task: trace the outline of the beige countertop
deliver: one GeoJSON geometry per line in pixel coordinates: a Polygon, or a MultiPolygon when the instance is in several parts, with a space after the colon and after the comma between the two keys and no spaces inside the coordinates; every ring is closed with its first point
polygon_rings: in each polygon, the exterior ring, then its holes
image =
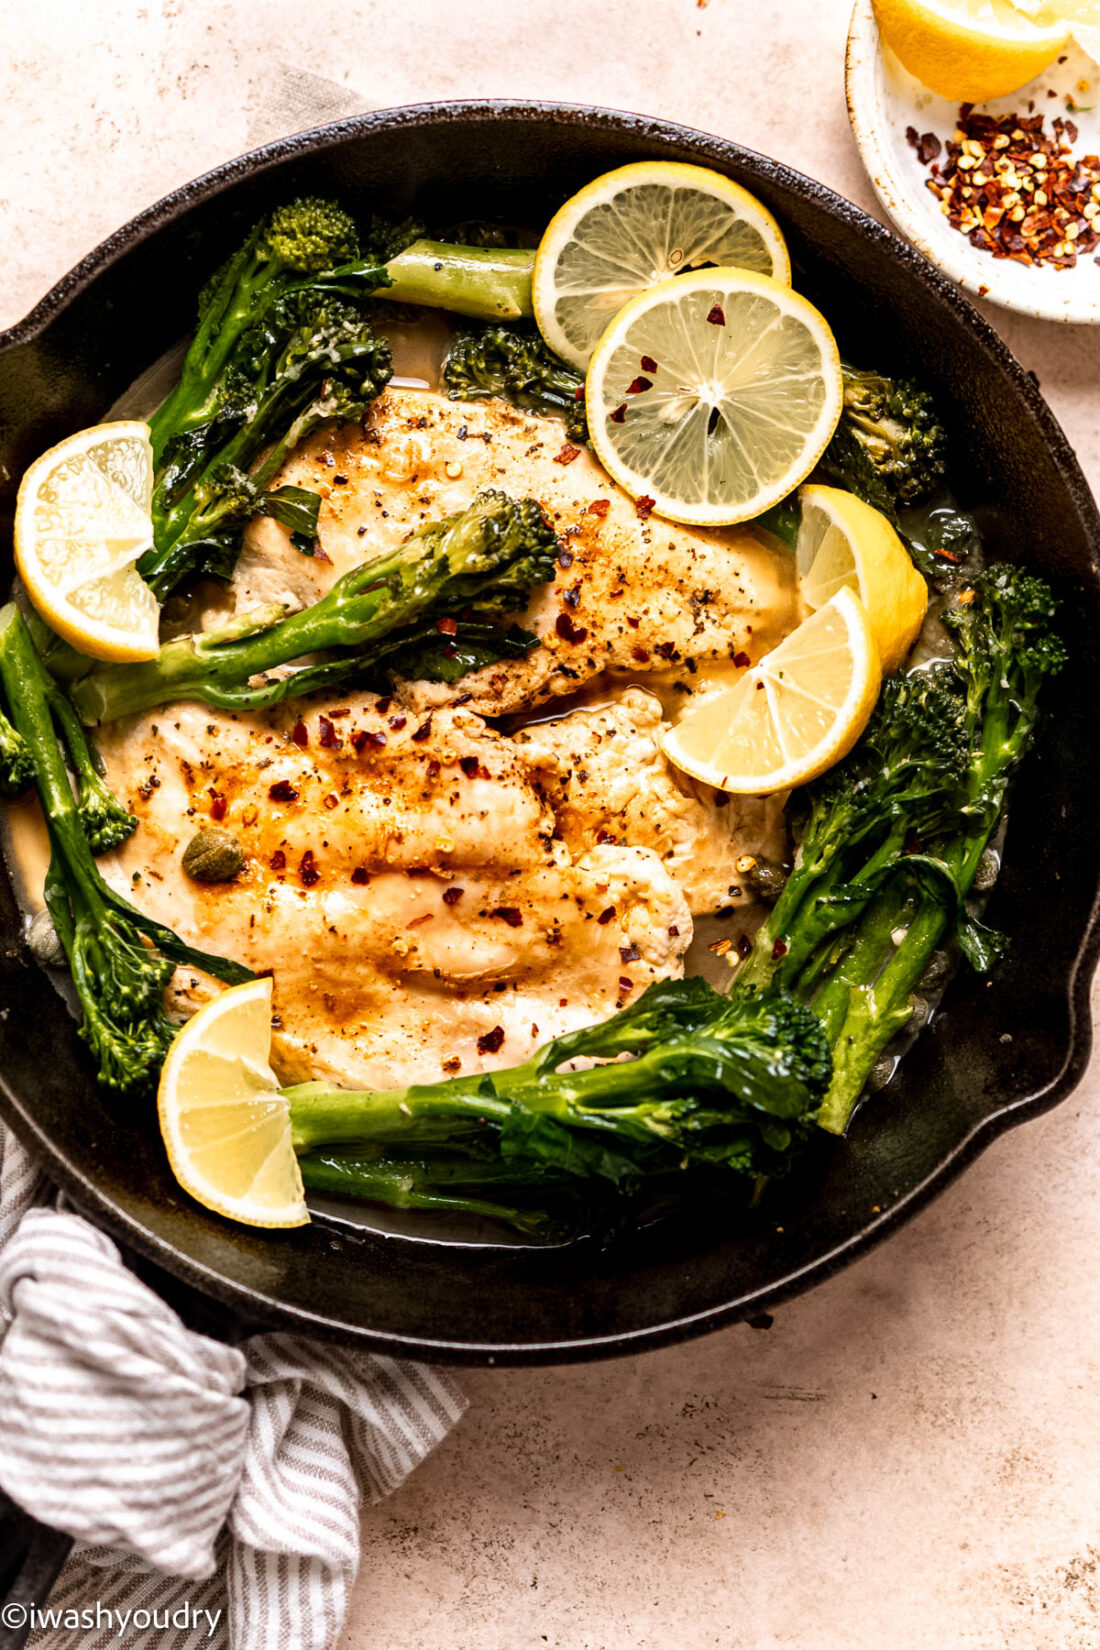
{"type": "MultiPolygon", "coordinates": [[[[463,1375],[472,1408],[456,1432],[399,1494],[364,1516],[364,1557],[342,1650],[1005,1650],[1094,1650],[1100,1643],[1100,1267],[1100,1074],[1095,1066],[1078,1093],[1056,1112],[1002,1139],[949,1192],[889,1243],[813,1293],[778,1310],[769,1331],[738,1327],[689,1345],[607,1364],[545,1371],[480,1371],[463,1375]]],[[[844,0],[404,0],[387,7],[356,0],[158,0],[58,0],[45,10],[9,3],[0,30],[0,225],[4,255],[0,325],[17,319],[84,251],[163,192],[247,147],[285,64],[339,81],[374,106],[465,95],[531,96],[597,102],[666,116],[730,136],[791,163],[874,211],[874,202],[847,127],[843,91],[844,0]]],[[[1043,388],[1095,483],[1100,480],[1096,333],[988,313],[1043,388]]]]}

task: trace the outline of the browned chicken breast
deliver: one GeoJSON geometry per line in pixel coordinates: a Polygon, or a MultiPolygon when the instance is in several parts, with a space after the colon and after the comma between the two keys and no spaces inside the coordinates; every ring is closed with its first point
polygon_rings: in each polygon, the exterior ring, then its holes
{"type": "Polygon", "coordinates": [[[583,855],[596,843],[613,841],[652,849],[679,884],[694,916],[748,906],[754,899],[737,864],[747,855],[778,859],[782,852],[783,797],[761,798],[730,796],[677,775],[660,750],[657,737],[662,721],[662,706],[655,696],[639,688],[629,688],[613,702],[528,726],[513,735],[514,743],[532,767],[535,784],[554,815],[557,833],[573,855],[583,855]]]}
{"type": "Polygon", "coordinates": [[[316,600],[346,568],[391,549],[417,527],[467,506],[478,491],[489,486],[537,499],[563,542],[556,581],[535,591],[519,620],[543,644],[524,659],[486,667],[455,684],[402,683],[404,702],[420,710],[462,697],[474,709],[494,717],[568,694],[606,670],[636,676],[655,672],[689,679],[698,668],[757,658],[793,625],[794,594],[782,560],[747,531],[681,527],[644,514],[608,477],[589,453],[565,442],[561,422],[523,413],[500,400],[462,404],[423,390],[389,388],[374,403],[365,431],[354,425],[324,432],[298,450],[278,480],[317,490],[325,497],[318,528],[325,561],[304,556],[292,546],[285,530],[266,518],[251,525],[233,586],[238,611],[279,599],[298,605],[316,600]]]}
{"type": "MultiPolygon", "coordinates": [[[[606,843],[575,854],[554,835],[555,822],[518,748],[465,709],[444,709],[425,719],[371,693],[228,716],[191,703],[108,726],[99,737],[109,782],[139,817],[139,829],[121,851],[100,863],[119,890],[193,943],[274,975],[274,1063],[284,1081],[327,1076],[349,1085],[386,1086],[517,1062],[551,1035],[607,1017],[656,978],[680,975],[693,924],[682,892],[653,850],[606,843]],[[228,882],[196,882],[181,869],[182,854],[196,831],[215,822],[234,833],[245,852],[244,868],[228,882]]],[[[179,1008],[188,1013],[207,986],[187,970],[176,973],[179,1008]]]]}

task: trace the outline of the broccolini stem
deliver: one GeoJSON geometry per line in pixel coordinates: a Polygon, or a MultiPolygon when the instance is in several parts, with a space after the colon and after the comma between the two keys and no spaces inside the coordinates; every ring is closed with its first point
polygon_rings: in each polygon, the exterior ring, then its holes
{"type": "Polygon", "coordinates": [[[496,1219],[525,1235],[544,1239],[569,1235],[570,1226],[543,1207],[521,1208],[479,1196],[480,1189],[499,1188],[504,1194],[528,1184],[553,1192],[558,1184],[551,1176],[525,1175],[521,1169],[501,1161],[482,1163],[466,1160],[444,1165],[431,1161],[391,1161],[381,1157],[319,1153],[302,1156],[300,1164],[304,1185],[309,1191],[385,1204],[391,1207],[459,1213],[496,1219]]]}
{"type": "Polygon", "coordinates": [[[419,239],[385,266],[393,284],[378,290],[375,297],[445,309],[466,316],[489,320],[511,320],[532,315],[531,280],[534,258],[533,250],[457,246],[447,243],[419,239]]]}
{"type": "Polygon", "coordinates": [[[282,1091],[290,1104],[294,1149],[301,1154],[320,1146],[379,1143],[393,1145],[427,1146],[444,1144],[486,1133],[490,1119],[499,1127],[510,1110],[507,1103],[480,1091],[488,1086],[481,1075],[390,1091],[337,1090],[317,1081],[297,1085],[282,1091]]]}

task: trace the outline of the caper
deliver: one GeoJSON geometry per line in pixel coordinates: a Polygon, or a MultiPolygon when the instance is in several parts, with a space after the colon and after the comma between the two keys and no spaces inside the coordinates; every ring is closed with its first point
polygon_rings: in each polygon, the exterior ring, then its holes
{"type": "Polygon", "coordinates": [[[220,827],[213,826],[200,829],[192,838],[185,849],[182,860],[184,871],[194,880],[209,883],[230,881],[235,877],[244,865],[245,856],[239,840],[232,832],[220,827]]]}

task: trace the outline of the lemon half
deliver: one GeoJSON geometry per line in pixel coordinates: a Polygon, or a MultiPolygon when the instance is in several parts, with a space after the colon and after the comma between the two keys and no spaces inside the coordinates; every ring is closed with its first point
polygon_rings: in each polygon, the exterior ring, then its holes
{"type": "Polygon", "coordinates": [[[182,1188],[209,1210],[247,1224],[271,1228],[295,1227],[309,1222],[299,1165],[293,1148],[289,1106],[269,1065],[272,981],[265,977],[225,990],[186,1022],[170,1048],[160,1079],[158,1102],[161,1131],[172,1169],[182,1188]]]}
{"type": "Polygon", "coordinates": [[[1063,50],[1071,30],[1060,17],[1031,18],[1007,0],[872,0],[881,35],[907,70],[933,92],[957,102],[981,102],[1013,92],[1042,72],[1063,50]]]}
{"type": "Polygon", "coordinates": [[[846,586],[730,687],[709,697],[662,734],[663,752],[675,766],[722,791],[764,796],[808,782],[845,757],[865,727],[878,697],[882,671],[868,615],[858,597],[846,586]]]}
{"type": "Polygon", "coordinates": [[[30,600],[52,629],[80,652],[100,660],[121,661],[153,658],[158,652],[159,607],[153,592],[138,574],[135,564],[153,544],[151,513],[153,459],[148,426],[138,420],[94,426],[69,437],[37,459],[24,475],[17,499],[14,534],[15,561],[30,600]]]}

